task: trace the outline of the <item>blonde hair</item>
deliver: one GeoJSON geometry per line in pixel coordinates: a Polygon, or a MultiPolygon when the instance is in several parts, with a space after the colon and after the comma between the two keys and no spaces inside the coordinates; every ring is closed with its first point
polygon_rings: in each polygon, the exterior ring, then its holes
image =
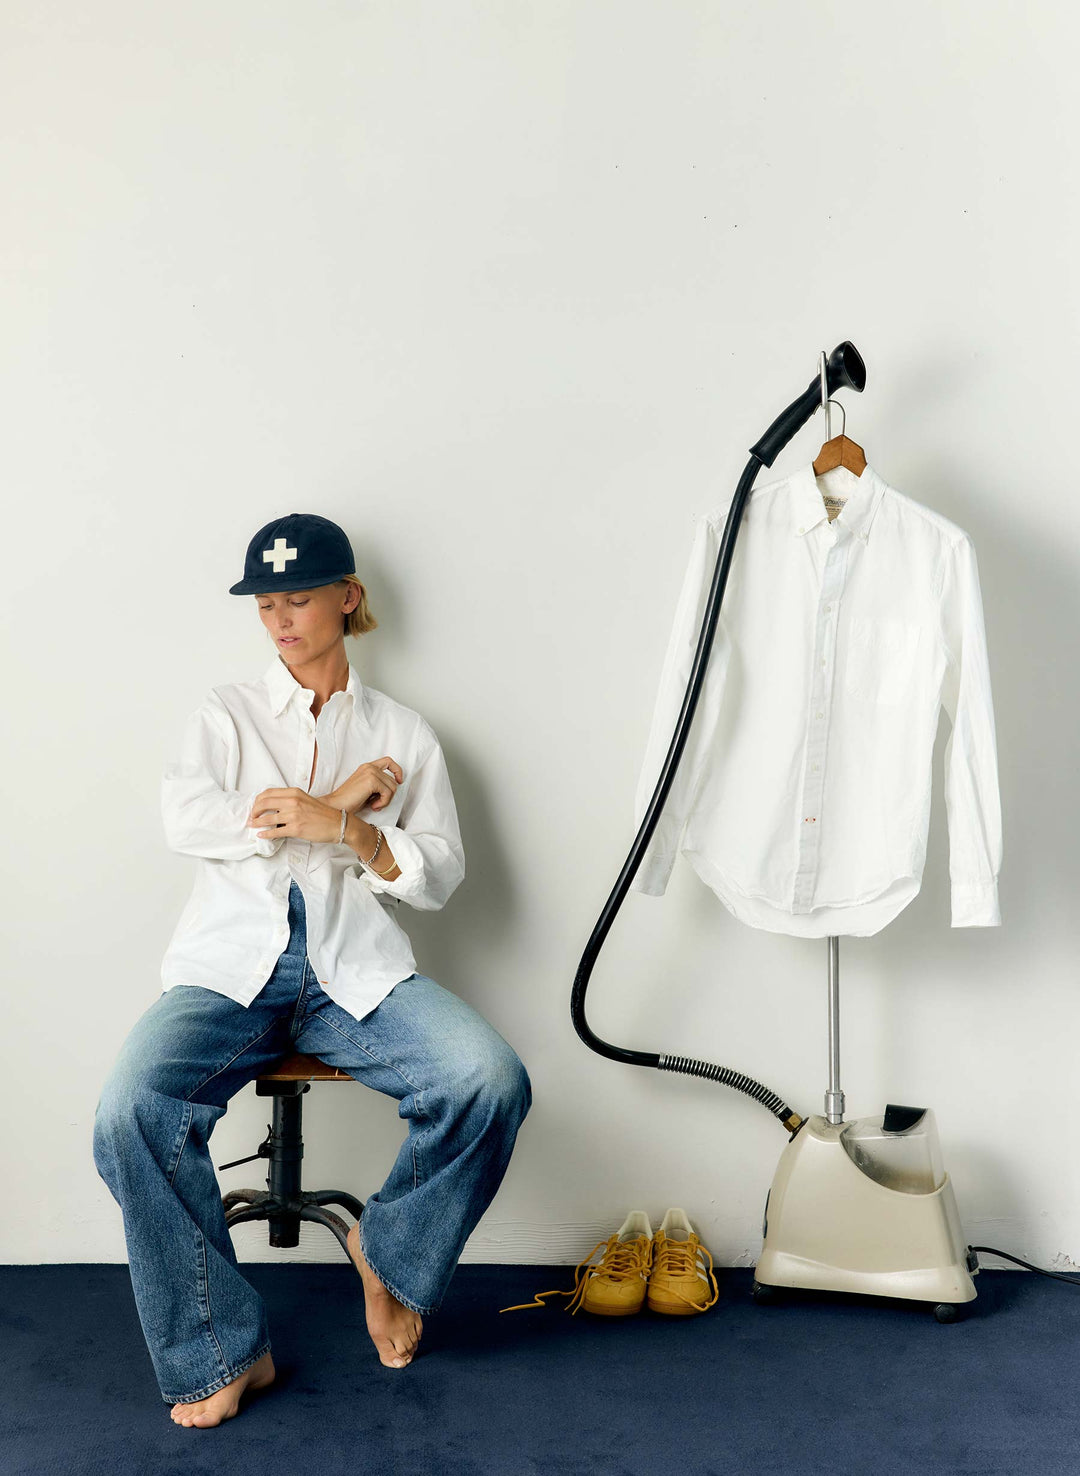
{"type": "Polygon", "coordinates": [[[343,616],[343,635],[357,637],[377,627],[378,623],[368,607],[366,589],[357,574],[347,574],[337,583],[344,585],[355,584],[360,592],[360,598],[355,608],[343,616]]]}

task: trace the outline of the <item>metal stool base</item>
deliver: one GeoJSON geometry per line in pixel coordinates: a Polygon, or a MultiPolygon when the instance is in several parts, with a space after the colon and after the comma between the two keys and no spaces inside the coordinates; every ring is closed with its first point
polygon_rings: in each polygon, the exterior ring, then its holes
{"type": "Polygon", "coordinates": [[[304,1191],[301,1186],[303,1147],[301,1124],[301,1096],[311,1087],[308,1081],[257,1082],[257,1094],[273,1096],[273,1123],[268,1125],[267,1136],[255,1154],[222,1166],[223,1170],[262,1156],[269,1160],[266,1190],[236,1189],[222,1196],[227,1228],[246,1221],[265,1220],[269,1221],[269,1245],[280,1249],[299,1245],[301,1221],[313,1221],[331,1230],[348,1256],[347,1236],[350,1226],[325,1205],[340,1205],[359,1220],[365,1203],[342,1190],[304,1191]]]}

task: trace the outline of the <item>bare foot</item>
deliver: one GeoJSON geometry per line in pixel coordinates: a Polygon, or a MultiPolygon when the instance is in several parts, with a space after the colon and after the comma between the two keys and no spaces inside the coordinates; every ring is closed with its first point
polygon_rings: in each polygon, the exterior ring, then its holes
{"type": "Polygon", "coordinates": [[[422,1318],[403,1304],[381,1283],[364,1258],[360,1247],[358,1221],[350,1229],[347,1237],[349,1252],[363,1280],[367,1326],[383,1365],[397,1368],[407,1366],[415,1352],[422,1330],[422,1318]]]}
{"type": "Polygon", "coordinates": [[[171,1407],[171,1417],[174,1423],[188,1427],[206,1428],[215,1426],[237,1414],[241,1395],[246,1391],[254,1391],[270,1384],[275,1379],[275,1370],[269,1350],[236,1379],[205,1399],[195,1401],[174,1403],[171,1407]]]}

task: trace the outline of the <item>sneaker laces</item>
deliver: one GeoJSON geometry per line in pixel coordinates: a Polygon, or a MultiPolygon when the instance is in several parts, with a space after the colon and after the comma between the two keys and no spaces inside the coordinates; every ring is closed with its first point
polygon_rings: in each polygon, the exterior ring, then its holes
{"type": "Polygon", "coordinates": [[[599,1241],[575,1269],[575,1287],[569,1291],[558,1289],[536,1293],[534,1302],[503,1308],[499,1312],[546,1305],[541,1298],[548,1296],[563,1295],[572,1299],[564,1309],[574,1314],[582,1305],[590,1277],[594,1275],[607,1277],[615,1281],[622,1281],[643,1273],[647,1276],[651,1268],[654,1242],[645,1236],[638,1236],[622,1242],[616,1232],[605,1241],[599,1241]],[[597,1266],[590,1266],[593,1255],[602,1248],[605,1252],[597,1266]]]}
{"type": "Polygon", "coordinates": [[[698,1260],[699,1252],[708,1257],[708,1266],[705,1278],[712,1288],[712,1297],[703,1304],[686,1295],[673,1285],[664,1289],[700,1311],[706,1310],[718,1300],[719,1292],[713,1269],[712,1257],[707,1247],[703,1246],[696,1234],[690,1234],[687,1240],[674,1240],[659,1230],[654,1238],[653,1273],[681,1279],[700,1279],[703,1269],[698,1260]]]}

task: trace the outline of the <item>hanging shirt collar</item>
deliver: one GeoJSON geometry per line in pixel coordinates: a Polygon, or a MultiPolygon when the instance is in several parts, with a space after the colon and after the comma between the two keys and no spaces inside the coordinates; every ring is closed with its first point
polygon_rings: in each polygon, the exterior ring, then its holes
{"type": "MultiPolygon", "coordinates": [[[[843,467],[834,477],[837,492],[847,492],[847,500],[833,523],[855,536],[868,540],[872,523],[888,485],[868,461],[861,475],[857,477],[843,467]]],[[[791,523],[794,536],[804,535],[819,523],[828,520],[827,510],[811,462],[797,469],[788,480],[791,490],[791,523]]]]}
{"type": "MultiPolygon", "coordinates": [[[[281,715],[291,700],[299,695],[306,699],[304,705],[309,708],[314,697],[314,691],[302,687],[280,655],[275,654],[262,676],[268,689],[273,716],[281,715]]],[[[343,695],[351,701],[354,708],[365,713],[365,699],[364,688],[354,667],[350,663],[347,684],[343,695]]]]}

